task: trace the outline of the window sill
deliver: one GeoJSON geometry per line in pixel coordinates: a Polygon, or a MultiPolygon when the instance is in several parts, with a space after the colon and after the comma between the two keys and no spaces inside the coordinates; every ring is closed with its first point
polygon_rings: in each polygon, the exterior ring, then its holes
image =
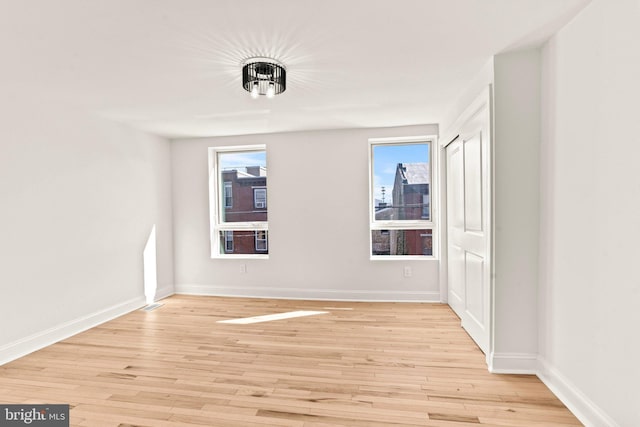
{"type": "Polygon", "coordinates": [[[426,255],[421,256],[419,255],[370,255],[370,261],[438,261],[437,257],[433,255],[426,256],[426,255]]]}
{"type": "Polygon", "coordinates": [[[213,255],[212,254],[211,259],[269,259],[269,255],[267,254],[219,254],[217,255],[213,255]]]}

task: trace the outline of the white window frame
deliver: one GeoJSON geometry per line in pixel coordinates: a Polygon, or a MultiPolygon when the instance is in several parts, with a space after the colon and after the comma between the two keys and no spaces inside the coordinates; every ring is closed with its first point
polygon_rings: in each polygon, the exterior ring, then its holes
{"type": "Polygon", "coordinates": [[[209,192],[210,214],[210,236],[211,258],[221,258],[268,259],[268,253],[254,254],[230,254],[224,253],[224,248],[221,248],[220,240],[221,232],[228,231],[254,231],[261,230],[268,231],[268,221],[228,222],[223,222],[225,205],[224,188],[224,184],[218,165],[218,159],[220,154],[237,152],[246,152],[267,151],[265,144],[257,144],[255,145],[246,145],[215,147],[209,147],[208,153],[209,171],[209,192]]]}
{"type": "Polygon", "coordinates": [[[434,155],[437,144],[437,137],[432,135],[383,138],[369,138],[369,219],[370,225],[368,250],[371,260],[432,260],[437,259],[437,250],[436,239],[438,235],[436,224],[437,179],[438,175],[437,160],[434,155]],[[430,219],[410,220],[376,220],[374,202],[374,147],[382,145],[405,145],[410,143],[423,144],[428,144],[429,148],[430,180],[429,188],[430,212],[430,219]],[[372,231],[379,230],[424,230],[430,228],[432,235],[432,255],[375,255],[371,254],[373,244],[372,231]]]}
{"type": "Polygon", "coordinates": [[[266,209],[267,207],[267,188],[265,187],[255,187],[253,188],[254,208],[257,209],[266,209]],[[259,191],[264,193],[264,201],[262,206],[258,206],[258,198],[255,196],[257,195],[259,191]]]}

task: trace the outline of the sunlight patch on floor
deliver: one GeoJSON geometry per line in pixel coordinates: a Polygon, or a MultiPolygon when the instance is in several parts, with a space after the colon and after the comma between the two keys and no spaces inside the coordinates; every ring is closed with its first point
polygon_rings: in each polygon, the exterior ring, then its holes
{"type": "Polygon", "coordinates": [[[239,324],[248,324],[271,321],[292,318],[315,315],[324,314],[329,313],[325,311],[292,311],[294,312],[289,312],[244,318],[236,319],[232,319],[219,321],[216,323],[239,324]]]}

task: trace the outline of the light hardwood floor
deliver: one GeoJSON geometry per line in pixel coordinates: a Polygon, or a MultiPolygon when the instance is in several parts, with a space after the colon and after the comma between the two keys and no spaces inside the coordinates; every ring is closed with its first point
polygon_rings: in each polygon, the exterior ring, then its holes
{"type": "Polygon", "coordinates": [[[324,302],[184,296],[171,296],[157,311],[136,311],[0,367],[0,403],[67,403],[71,405],[71,426],[111,426],[293,426],[306,427],[341,426],[436,426],[440,427],[485,426],[545,427],[582,425],[535,376],[488,374],[483,354],[459,326],[459,320],[446,304],[324,302]],[[245,325],[215,323],[219,320],[285,312],[299,310],[326,310],[327,314],[245,325]]]}

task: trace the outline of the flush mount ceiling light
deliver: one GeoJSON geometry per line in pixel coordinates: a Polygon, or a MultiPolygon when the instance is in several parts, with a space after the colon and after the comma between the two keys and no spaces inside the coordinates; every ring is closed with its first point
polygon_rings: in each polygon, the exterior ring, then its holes
{"type": "Polygon", "coordinates": [[[271,98],[285,91],[286,89],[286,70],[283,64],[269,58],[257,57],[259,58],[251,58],[245,61],[242,70],[242,81],[244,89],[251,93],[252,98],[258,98],[261,94],[271,98]]]}

